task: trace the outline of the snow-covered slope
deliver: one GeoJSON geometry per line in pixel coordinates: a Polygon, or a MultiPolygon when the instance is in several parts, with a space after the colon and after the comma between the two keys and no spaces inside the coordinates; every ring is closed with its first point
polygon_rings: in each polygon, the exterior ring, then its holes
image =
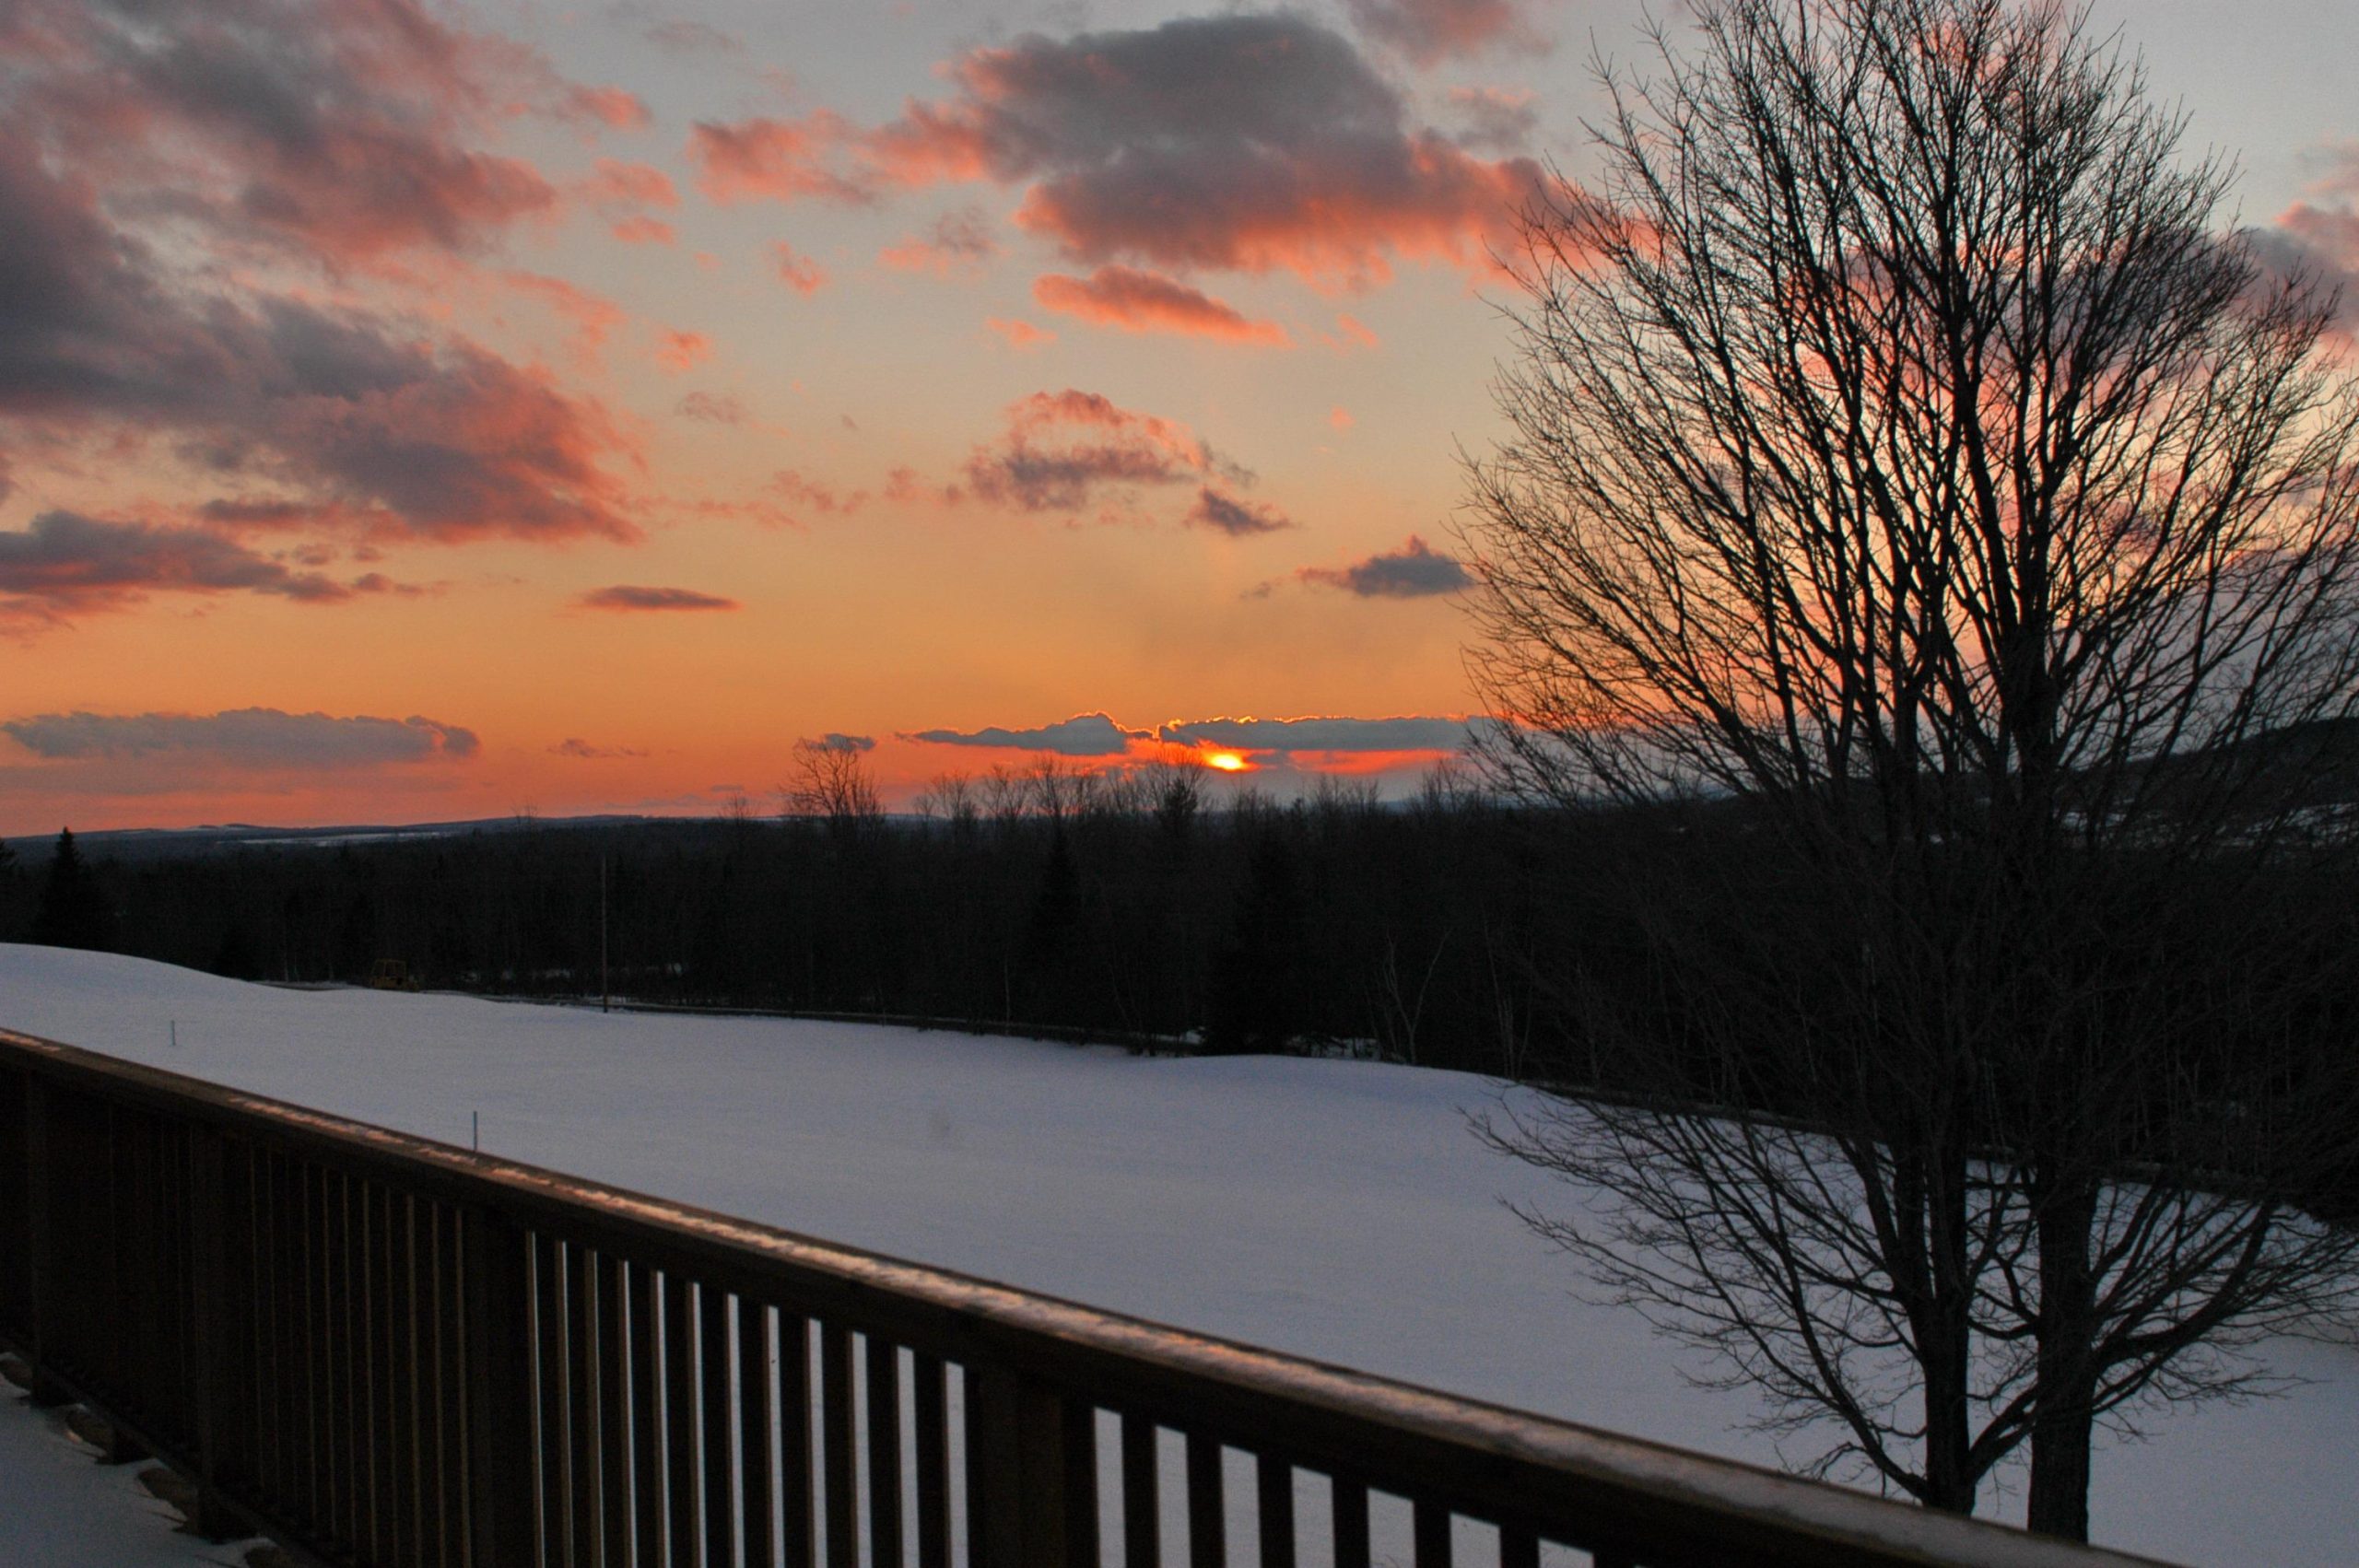
{"type": "MultiPolygon", "coordinates": [[[[1566,1205],[1576,1196],[1478,1147],[1464,1121],[1499,1091],[1471,1076],[1373,1064],[1291,1059],[1158,1059],[1022,1041],[787,1021],[596,1013],[436,995],[276,990],[123,958],[0,944],[0,1024],[464,1145],[478,1112],[487,1151],[1112,1308],[1693,1448],[1775,1463],[1766,1441],[1734,1429],[1754,1409],[1746,1396],[1697,1391],[1682,1381],[1679,1354],[1628,1311],[1581,1304],[1577,1272],[1520,1227],[1501,1199],[1566,1205]]],[[[2277,1368],[2315,1381],[2284,1399],[2171,1415],[2144,1445],[2107,1447],[2096,1459],[2094,1529],[2107,1543],[2192,1563],[2341,1568],[2359,1560],[2359,1349],[2289,1341],[2271,1348],[2277,1368]]]]}

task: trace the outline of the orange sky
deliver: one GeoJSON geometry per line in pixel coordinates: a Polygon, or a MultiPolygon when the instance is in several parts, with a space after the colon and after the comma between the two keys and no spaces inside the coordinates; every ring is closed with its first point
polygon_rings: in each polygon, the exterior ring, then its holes
{"type": "MultiPolygon", "coordinates": [[[[1626,43],[1637,6],[1533,0],[1358,0],[1269,12],[1144,5],[446,6],[421,0],[212,0],[150,17],[113,0],[30,0],[0,23],[0,831],[251,821],[292,824],[711,809],[739,790],[767,807],[800,739],[861,745],[897,805],[935,774],[1055,755],[1110,766],[1222,718],[1328,721],[1205,733],[1285,788],[1309,773],[1374,774],[1399,789],[1449,746],[1470,706],[1450,515],[1461,494],[1457,452],[1489,441],[1491,365],[1508,346],[1494,252],[1549,161],[1578,177],[1593,91],[1580,40],[1626,43]]],[[[2123,15],[2205,140],[2247,149],[2248,216],[2320,267],[2359,261],[2359,171],[2340,71],[2359,28],[2339,6],[2153,5],[2123,15]]]]}

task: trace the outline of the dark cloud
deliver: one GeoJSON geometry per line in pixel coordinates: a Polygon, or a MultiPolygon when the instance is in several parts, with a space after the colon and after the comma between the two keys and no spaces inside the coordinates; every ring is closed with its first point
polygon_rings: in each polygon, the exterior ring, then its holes
{"type": "Polygon", "coordinates": [[[203,715],[167,713],[105,715],[83,712],[41,715],[0,722],[0,731],[41,757],[54,761],[97,761],[163,756],[194,758],[247,770],[334,769],[466,759],[477,754],[480,743],[472,730],[425,718],[334,717],[321,712],[296,714],[264,707],[203,715]]]}
{"type": "Polygon", "coordinates": [[[955,90],[944,100],[911,103],[899,121],[865,131],[826,111],[797,120],[698,125],[690,149],[715,200],[829,198],[865,202],[890,189],[977,181],[1027,187],[1015,221],[1084,263],[1139,261],[1166,269],[1291,270],[1317,282],[1364,285],[1382,280],[1399,255],[1489,269],[1491,251],[1507,247],[1515,211],[1540,185],[1542,170],[1525,158],[1488,163],[1411,118],[1402,99],[1344,36],[1301,15],[1238,13],[1053,40],[1035,34],[967,53],[945,68],[955,90]]]}
{"type": "Polygon", "coordinates": [[[650,25],[641,35],[645,41],[666,52],[680,54],[730,55],[743,53],[745,46],[736,37],[703,22],[688,19],[670,19],[650,25]]]}
{"type": "Polygon", "coordinates": [[[1462,146],[1502,153],[1520,151],[1528,146],[1538,127],[1539,112],[1533,93],[1477,87],[1454,87],[1448,93],[1448,100],[1460,124],[1453,139],[1462,146]]]}
{"type": "Polygon", "coordinates": [[[1472,54],[1492,47],[1512,44],[1524,53],[1545,52],[1548,41],[1532,27],[1520,0],[1346,0],[1346,7],[1358,30],[1424,66],[1449,58],[1472,54]]]}
{"type": "Polygon", "coordinates": [[[570,737],[548,748],[549,754],[581,760],[609,760],[643,758],[651,754],[644,748],[597,745],[580,738],[570,737]]]}
{"type": "Polygon", "coordinates": [[[1246,501],[1225,494],[1208,486],[1200,489],[1196,503],[1181,521],[1191,526],[1210,529],[1233,537],[1244,537],[1288,529],[1297,525],[1274,507],[1246,501]]]}
{"type": "Polygon", "coordinates": [[[682,396],[674,411],[683,417],[726,426],[740,426],[747,422],[748,414],[742,401],[734,395],[693,392],[682,396]]]}
{"type": "Polygon", "coordinates": [[[1044,308],[1092,322],[1134,333],[1163,332],[1243,344],[1287,346],[1291,341],[1285,329],[1273,322],[1250,320],[1233,307],[1173,279],[1127,267],[1110,265],[1098,268],[1087,279],[1049,274],[1035,280],[1034,297],[1044,308]]]}
{"type": "Polygon", "coordinates": [[[157,5],[148,0],[19,0],[15,103],[78,169],[104,183],[118,205],[160,211],[241,245],[268,244],[341,263],[366,263],[403,249],[470,250],[519,218],[553,211],[559,194],[531,164],[476,147],[513,114],[533,113],[599,126],[642,125],[646,109],[626,91],[569,83],[528,49],[452,26],[415,0],[206,0],[203,5],[157,5]]]}
{"type": "Polygon", "coordinates": [[[925,236],[910,236],[879,252],[878,262],[898,271],[933,272],[943,275],[976,268],[1000,252],[987,216],[979,207],[969,206],[941,216],[925,236]]]}
{"type": "Polygon", "coordinates": [[[1058,392],[1038,392],[1009,406],[1007,432],[995,443],[976,449],[963,469],[968,489],[982,500],[1031,511],[1078,510],[1105,492],[1202,481],[1212,475],[1250,483],[1250,474],[1221,456],[1181,423],[1121,408],[1102,395],[1070,389],[1058,392]]]}
{"type": "Polygon", "coordinates": [[[618,585],[585,592],[575,602],[583,608],[624,612],[662,611],[734,611],[742,607],[737,601],[684,588],[618,585]]]}
{"type": "Polygon", "coordinates": [[[807,738],[799,743],[813,750],[848,754],[858,754],[873,751],[877,743],[872,736],[828,732],[814,740],[807,738]]]}
{"type": "Polygon", "coordinates": [[[1037,729],[1014,730],[994,726],[970,731],[934,730],[903,735],[902,739],[940,744],[1034,751],[1077,757],[1122,755],[1132,739],[1145,737],[1146,731],[1125,731],[1103,712],[1078,716],[1037,729]]]}
{"type": "Polygon", "coordinates": [[[1170,744],[1214,746],[1252,751],[1314,752],[1395,752],[1455,750],[1466,741],[1467,720],[1437,717],[1407,717],[1371,719],[1342,717],[1308,717],[1276,720],[1223,718],[1162,724],[1156,731],[1156,738],[1170,744]]]}
{"type": "Polygon", "coordinates": [[[1398,550],[1379,553],[1341,568],[1303,568],[1297,572],[1297,579],[1307,583],[1333,587],[1364,598],[1412,598],[1452,593],[1469,586],[1471,579],[1460,559],[1436,552],[1418,536],[1411,535],[1398,550]]]}
{"type": "Polygon", "coordinates": [[[543,65],[434,24],[405,0],[335,8],[266,0],[223,0],[218,6],[18,6],[25,31],[0,39],[0,427],[121,451],[156,439],[230,494],[216,521],[277,509],[290,522],[438,539],[635,535],[602,464],[628,447],[601,410],[473,344],[356,309],[252,291],[240,302],[217,292],[248,247],[264,240],[328,269],[409,246],[464,252],[515,212],[487,195],[509,178],[452,140],[469,118],[419,84],[435,71],[451,72],[463,96],[498,63],[505,88],[499,115],[565,96],[543,65]],[[417,171],[426,164],[475,175],[436,183],[417,171]]]}
{"type": "Polygon", "coordinates": [[[0,532],[0,613],[12,618],[61,619],[76,614],[118,607],[156,592],[216,593],[243,591],[277,595],[303,602],[324,603],[349,598],[354,591],[311,570],[299,571],[205,529],[100,520],[67,511],[40,513],[24,531],[0,532]]]}

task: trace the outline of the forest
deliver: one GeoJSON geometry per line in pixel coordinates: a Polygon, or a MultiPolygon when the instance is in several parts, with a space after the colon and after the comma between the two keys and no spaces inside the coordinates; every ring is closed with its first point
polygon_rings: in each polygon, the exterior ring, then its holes
{"type": "Polygon", "coordinates": [[[1496,803],[1447,772],[1408,802],[1382,802],[1371,787],[1333,782],[1290,804],[1244,788],[1215,802],[1193,767],[1115,777],[1052,766],[941,784],[917,814],[885,814],[855,774],[814,780],[775,817],[740,809],[721,819],[569,824],[526,818],[448,837],[315,845],[234,846],[116,859],[76,849],[62,880],[36,849],[0,872],[0,934],[135,954],[242,978],[297,984],[366,983],[386,959],[427,987],[512,996],[581,998],[1018,1025],[1179,1051],[1334,1050],[1525,1079],[1563,1045],[1562,1000],[1544,977],[1585,916],[1574,843],[1559,825],[1496,803]]]}

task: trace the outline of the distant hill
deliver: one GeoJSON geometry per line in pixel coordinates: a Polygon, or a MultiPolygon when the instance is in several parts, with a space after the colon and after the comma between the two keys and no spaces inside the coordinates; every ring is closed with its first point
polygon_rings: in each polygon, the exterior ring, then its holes
{"type": "MultiPolygon", "coordinates": [[[[213,825],[186,828],[141,828],[75,831],[84,854],[126,862],[184,858],[241,848],[334,848],[554,828],[625,826],[681,819],[622,813],[552,818],[507,816],[463,821],[403,825],[354,825],[295,827],[243,824],[213,825]]],[[[54,833],[0,837],[29,865],[45,863],[56,837],[54,833]]]]}

